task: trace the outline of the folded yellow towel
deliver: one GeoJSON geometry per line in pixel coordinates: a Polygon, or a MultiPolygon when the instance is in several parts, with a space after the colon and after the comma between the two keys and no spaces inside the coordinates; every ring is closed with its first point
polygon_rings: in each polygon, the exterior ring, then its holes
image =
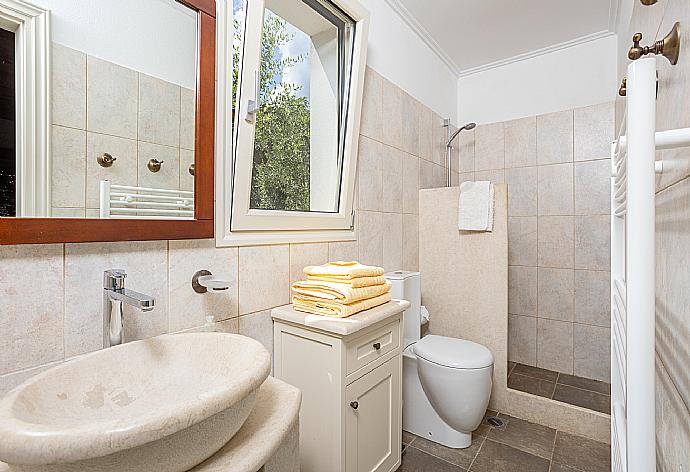
{"type": "Polygon", "coordinates": [[[308,280],[293,283],[291,288],[296,294],[303,295],[320,299],[336,301],[340,303],[348,304],[362,300],[379,296],[389,292],[391,286],[390,282],[386,281],[382,284],[378,285],[358,288],[352,288],[350,285],[341,283],[308,280]]]}
{"type": "Polygon", "coordinates": [[[377,297],[363,300],[349,304],[344,304],[333,301],[318,299],[297,294],[292,297],[293,308],[298,311],[319,315],[343,318],[351,316],[360,312],[386,303],[392,299],[390,293],[386,293],[377,297]]]}
{"type": "Polygon", "coordinates": [[[347,280],[362,277],[371,277],[382,276],[384,272],[383,268],[363,265],[355,261],[349,262],[338,261],[340,262],[330,262],[326,264],[318,266],[309,266],[304,268],[304,273],[309,276],[326,276],[339,279],[347,280]]]}
{"type": "Polygon", "coordinates": [[[354,288],[360,288],[384,284],[386,280],[384,276],[368,277],[359,277],[352,279],[345,279],[336,277],[308,275],[306,280],[326,282],[332,282],[346,284],[354,288]]]}

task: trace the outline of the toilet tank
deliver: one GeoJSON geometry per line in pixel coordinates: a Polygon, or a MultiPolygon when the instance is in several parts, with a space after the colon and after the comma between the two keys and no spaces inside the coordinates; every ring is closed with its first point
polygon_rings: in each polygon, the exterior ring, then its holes
{"type": "Polygon", "coordinates": [[[404,342],[403,347],[406,347],[420,339],[420,335],[421,317],[420,313],[421,297],[421,284],[419,272],[402,271],[394,271],[385,274],[386,279],[391,282],[391,297],[395,299],[400,299],[410,301],[410,307],[403,314],[403,338],[404,342]]]}

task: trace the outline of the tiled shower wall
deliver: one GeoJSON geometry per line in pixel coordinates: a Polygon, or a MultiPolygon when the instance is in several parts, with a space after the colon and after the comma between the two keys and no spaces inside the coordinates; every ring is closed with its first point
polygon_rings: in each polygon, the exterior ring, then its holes
{"type": "MultiPolygon", "coordinates": [[[[690,149],[684,148],[657,152],[657,160],[664,160],[664,172],[657,177],[656,200],[656,434],[657,470],[663,472],[690,471],[690,389],[690,370],[687,363],[690,358],[690,247],[690,149]]],[[[682,39],[680,57],[677,65],[673,66],[663,58],[658,58],[659,88],[657,102],[657,131],[690,127],[690,31],[690,3],[686,0],[661,0],[654,6],[644,6],[635,1],[630,33],[641,32],[647,41],[664,38],[677,20],[681,23],[682,39]]],[[[625,100],[620,98],[617,103],[617,123],[623,119],[625,100]]]]}
{"type": "Polygon", "coordinates": [[[51,133],[52,215],[56,217],[98,217],[100,180],[111,180],[114,184],[172,189],[193,190],[193,178],[187,170],[194,157],[195,91],[176,85],[83,53],[53,42],[52,47],[52,124],[51,133]],[[117,159],[110,168],[102,168],[95,159],[106,152],[117,159]],[[161,170],[155,174],[148,170],[147,163],[153,157],[163,162],[161,170]]]}
{"type": "Polygon", "coordinates": [[[489,180],[508,183],[509,208],[509,360],[578,376],[609,381],[609,335],[610,331],[609,290],[610,252],[609,246],[610,166],[608,157],[614,132],[614,103],[604,104],[510,121],[477,126],[475,132],[461,132],[459,167],[460,180],[489,180]]]}
{"type": "MultiPolygon", "coordinates": [[[[154,311],[147,313],[126,309],[124,338],[131,340],[202,327],[206,315],[213,315],[218,329],[247,335],[260,340],[272,351],[271,307],[289,303],[289,283],[301,277],[304,265],[322,263],[328,260],[358,260],[371,264],[381,264],[388,270],[417,268],[418,229],[417,204],[418,189],[442,186],[444,182],[443,153],[444,129],[440,127],[441,117],[368,68],[366,77],[359,173],[357,241],[233,248],[216,248],[213,240],[0,246],[0,395],[32,375],[65,359],[102,348],[102,270],[117,267],[128,271],[128,288],[155,296],[157,305],[154,311]],[[199,295],[191,289],[191,277],[199,269],[207,269],[231,283],[228,291],[199,295]]],[[[103,134],[101,139],[128,140],[134,152],[133,139],[103,134]]],[[[136,121],[130,117],[128,132],[136,132],[136,121]]],[[[56,113],[56,120],[69,119],[69,112],[56,113]]],[[[132,95],[115,88],[124,100],[132,95]]],[[[82,137],[90,133],[80,130],[82,137]]]]}

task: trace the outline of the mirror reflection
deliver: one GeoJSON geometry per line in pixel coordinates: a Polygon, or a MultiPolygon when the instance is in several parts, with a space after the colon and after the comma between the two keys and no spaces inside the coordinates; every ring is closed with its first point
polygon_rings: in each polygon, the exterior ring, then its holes
{"type": "Polygon", "coordinates": [[[194,164],[197,55],[197,13],[173,0],[32,0],[32,6],[50,20],[49,39],[45,44],[35,44],[37,60],[27,66],[36,74],[34,84],[19,67],[25,62],[22,26],[11,20],[0,19],[0,91],[0,217],[126,218],[192,219],[194,214],[194,164]]]}

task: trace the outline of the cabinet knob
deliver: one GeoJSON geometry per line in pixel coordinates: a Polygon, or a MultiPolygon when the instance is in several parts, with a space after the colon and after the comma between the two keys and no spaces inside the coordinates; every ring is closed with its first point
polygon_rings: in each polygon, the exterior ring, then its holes
{"type": "Polygon", "coordinates": [[[373,346],[375,350],[380,350],[381,346],[382,345],[378,342],[376,343],[374,343],[373,346]]]}
{"type": "Polygon", "coordinates": [[[357,401],[352,401],[351,403],[350,401],[350,405],[354,410],[358,409],[358,405],[359,406],[357,401]]]}

